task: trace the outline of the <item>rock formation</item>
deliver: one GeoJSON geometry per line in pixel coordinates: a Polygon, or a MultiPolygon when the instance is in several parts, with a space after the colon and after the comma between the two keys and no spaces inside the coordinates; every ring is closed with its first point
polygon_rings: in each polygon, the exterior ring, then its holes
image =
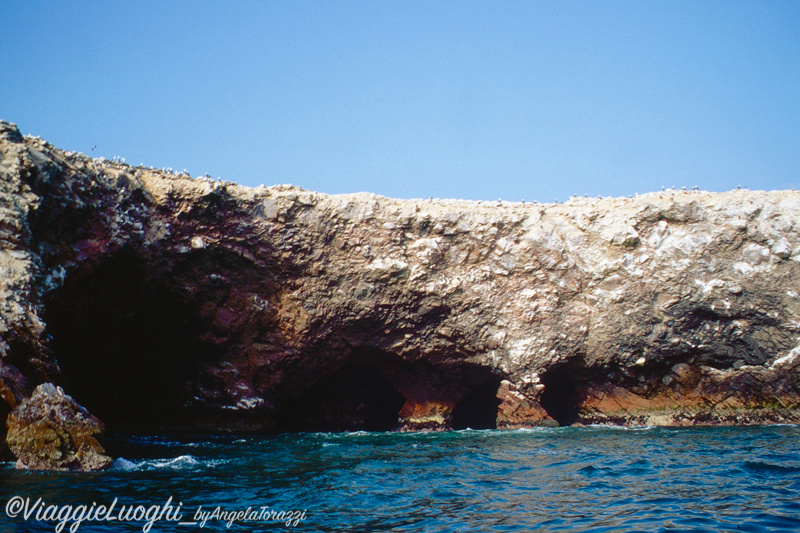
{"type": "Polygon", "coordinates": [[[17,458],[17,468],[38,470],[85,471],[99,470],[108,467],[112,462],[96,438],[103,430],[102,423],[80,406],[60,388],[49,382],[37,387],[32,394],[11,412],[7,419],[8,434],[7,441],[11,450],[17,458]]]}
{"type": "Polygon", "coordinates": [[[624,199],[575,198],[561,204],[389,199],[371,194],[325,195],[289,186],[251,188],[61,151],[40,139],[22,136],[14,125],[0,122],[0,391],[7,413],[39,383],[55,381],[115,431],[166,429],[249,431],[503,427],[589,423],[670,425],[798,422],[800,418],[800,193],[792,191],[711,193],[672,190],[624,199]]]}

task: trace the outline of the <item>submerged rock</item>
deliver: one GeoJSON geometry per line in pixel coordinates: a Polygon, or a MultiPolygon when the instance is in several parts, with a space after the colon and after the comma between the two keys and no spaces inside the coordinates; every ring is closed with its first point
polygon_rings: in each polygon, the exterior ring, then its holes
{"type": "Polygon", "coordinates": [[[37,387],[29,398],[25,400],[12,411],[7,419],[7,444],[17,458],[17,469],[75,471],[91,471],[107,468],[113,462],[105,453],[97,438],[103,429],[102,423],[62,390],[51,383],[45,383],[37,387]]]}
{"type": "Polygon", "coordinates": [[[665,425],[800,422],[800,387],[796,359],[800,335],[800,191],[736,191],[721,193],[670,190],[626,199],[575,198],[561,204],[389,199],[371,194],[325,195],[286,185],[252,188],[65,152],[0,121],[0,360],[34,384],[59,380],[111,428],[127,430],[265,431],[500,428],[597,423],[665,425]]]}

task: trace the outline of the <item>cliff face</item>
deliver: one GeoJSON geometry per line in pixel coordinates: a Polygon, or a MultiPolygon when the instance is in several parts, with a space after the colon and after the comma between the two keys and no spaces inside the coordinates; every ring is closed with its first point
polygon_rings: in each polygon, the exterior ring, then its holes
{"type": "Polygon", "coordinates": [[[0,123],[0,388],[3,418],[39,384],[53,380],[113,429],[157,428],[269,430],[501,427],[581,423],[660,424],[800,422],[800,193],[792,191],[711,193],[670,191],[623,199],[575,198],[563,204],[388,199],[368,194],[329,196],[286,186],[250,188],[63,152],[39,139],[22,137],[14,125],[0,123]]]}

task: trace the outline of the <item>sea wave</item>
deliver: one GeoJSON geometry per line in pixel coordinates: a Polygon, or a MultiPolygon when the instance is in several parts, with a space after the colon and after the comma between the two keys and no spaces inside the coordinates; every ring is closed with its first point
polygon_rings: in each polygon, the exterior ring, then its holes
{"type": "Polygon", "coordinates": [[[800,466],[786,465],[775,464],[763,461],[745,461],[744,466],[746,469],[757,472],[770,472],[790,474],[795,473],[800,473],[800,466]]]}
{"type": "MultiPolygon", "coordinates": [[[[265,506],[271,509],[306,509],[308,514],[297,531],[424,531],[434,533],[457,531],[637,531],[656,533],[668,529],[716,531],[800,531],[800,520],[794,519],[800,509],[800,456],[796,444],[799,430],[785,427],[681,428],[629,428],[603,426],[411,433],[296,434],[196,439],[192,448],[183,436],[173,438],[176,448],[165,447],[166,438],[129,441],[110,471],[77,476],[69,472],[38,474],[13,470],[13,463],[6,463],[2,475],[6,493],[47,497],[47,501],[94,501],[154,504],[167,494],[182,502],[187,513],[218,504],[230,512],[265,506]]],[[[52,524],[25,523],[26,532],[52,532],[52,524]]]]}
{"type": "Polygon", "coordinates": [[[218,466],[227,462],[225,459],[200,460],[192,455],[181,455],[173,458],[164,458],[140,460],[131,460],[124,458],[119,458],[114,461],[112,469],[122,471],[142,471],[165,470],[187,470],[199,468],[206,468],[218,466]]]}

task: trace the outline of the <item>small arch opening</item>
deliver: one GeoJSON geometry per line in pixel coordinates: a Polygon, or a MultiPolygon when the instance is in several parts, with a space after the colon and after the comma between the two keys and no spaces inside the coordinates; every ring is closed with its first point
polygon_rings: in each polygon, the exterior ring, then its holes
{"type": "Polygon", "coordinates": [[[399,419],[399,412],[406,400],[385,377],[374,369],[358,364],[347,364],[325,376],[303,393],[301,397],[297,397],[286,402],[278,418],[278,430],[292,432],[384,431],[388,431],[397,426],[399,419]]]}
{"type": "Polygon", "coordinates": [[[497,395],[500,384],[500,378],[492,376],[487,382],[477,387],[462,397],[453,410],[452,415],[452,427],[456,430],[471,428],[472,429],[496,429],[498,409],[501,402],[497,395]]]}
{"type": "Polygon", "coordinates": [[[580,382],[582,381],[582,370],[577,364],[564,364],[549,369],[541,375],[541,382],[544,386],[540,401],[542,408],[561,426],[569,426],[578,420],[580,408],[582,402],[580,382]]]}

